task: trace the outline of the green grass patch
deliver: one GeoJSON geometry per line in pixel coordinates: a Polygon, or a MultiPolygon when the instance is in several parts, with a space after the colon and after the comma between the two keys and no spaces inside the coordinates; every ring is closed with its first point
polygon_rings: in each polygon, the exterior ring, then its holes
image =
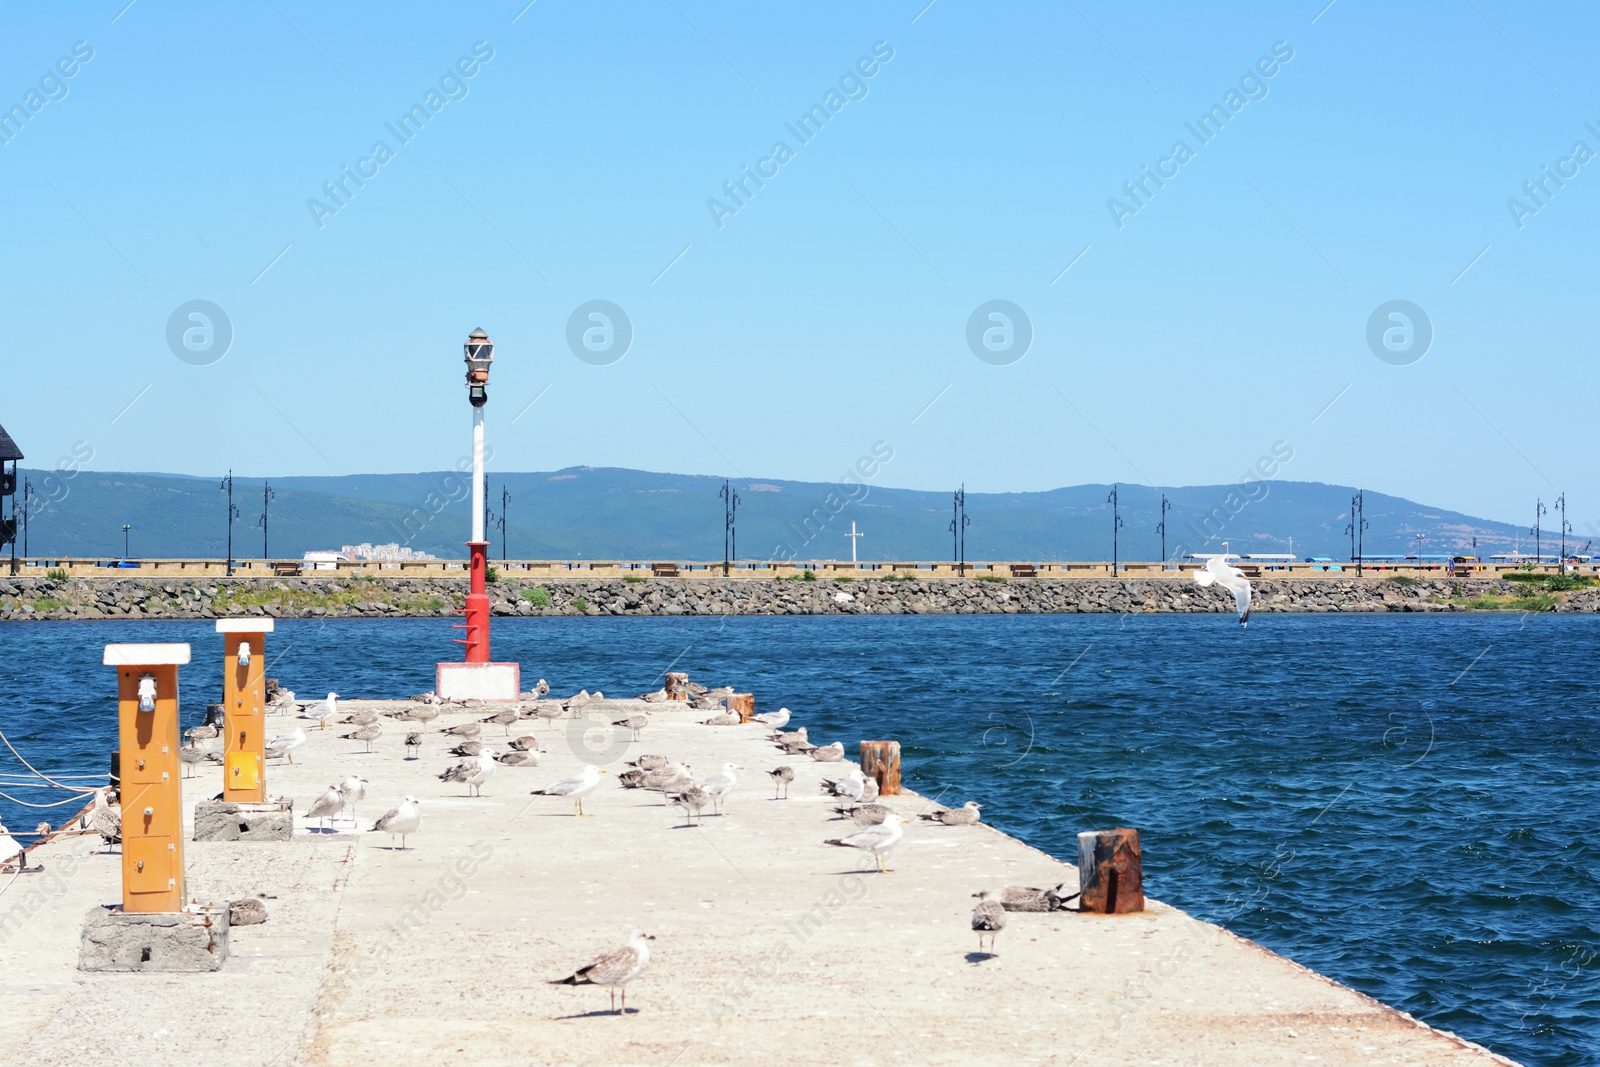
{"type": "Polygon", "coordinates": [[[570,602],[570,606],[575,610],[582,613],[587,611],[589,606],[587,601],[582,597],[574,597],[570,602]]]}
{"type": "Polygon", "coordinates": [[[1418,580],[1412,577],[1403,575],[1394,575],[1383,580],[1402,587],[1408,587],[1415,586],[1419,584],[1418,580]]]}
{"type": "Polygon", "coordinates": [[[647,576],[632,574],[624,575],[624,582],[631,584],[635,584],[644,582],[648,580],[647,576]]]}
{"type": "Polygon", "coordinates": [[[834,578],[835,583],[849,583],[854,581],[853,576],[839,576],[834,578]]]}
{"type": "Polygon", "coordinates": [[[813,582],[817,580],[817,575],[814,571],[807,569],[802,574],[800,577],[802,581],[813,582]]]}
{"type": "Polygon", "coordinates": [[[47,570],[46,575],[47,580],[64,582],[69,579],[69,575],[65,569],[57,568],[47,570]]]}
{"type": "Polygon", "coordinates": [[[914,577],[910,575],[894,573],[890,573],[881,576],[878,580],[890,582],[896,582],[915,581],[914,577]]]}
{"type": "Polygon", "coordinates": [[[535,607],[542,608],[548,607],[550,603],[550,596],[547,590],[540,587],[530,589],[523,589],[520,593],[521,597],[535,607]]]}
{"type": "Polygon", "coordinates": [[[1546,592],[1563,592],[1588,587],[1595,584],[1595,579],[1590,576],[1512,572],[1503,576],[1505,580],[1531,586],[1546,592]]]}
{"type": "Polygon", "coordinates": [[[1493,595],[1487,595],[1470,599],[1455,599],[1450,602],[1462,607],[1473,610],[1497,610],[1539,612],[1549,611],[1559,603],[1561,598],[1553,594],[1538,594],[1536,595],[1512,597],[1493,595]]]}
{"type": "Polygon", "coordinates": [[[500,573],[498,569],[492,566],[487,566],[485,570],[485,580],[486,584],[496,584],[500,579],[500,573]]]}
{"type": "Polygon", "coordinates": [[[982,582],[1003,583],[1007,580],[1003,576],[989,574],[977,576],[976,580],[982,582]]]}
{"type": "Polygon", "coordinates": [[[63,603],[51,598],[43,598],[32,602],[34,610],[39,612],[57,610],[63,607],[63,603]]]}

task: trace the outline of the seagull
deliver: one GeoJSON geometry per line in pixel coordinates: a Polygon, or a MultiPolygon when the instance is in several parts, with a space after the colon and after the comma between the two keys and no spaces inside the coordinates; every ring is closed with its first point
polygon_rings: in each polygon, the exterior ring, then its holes
{"type": "Polygon", "coordinates": [[[483,724],[495,724],[502,725],[505,729],[506,736],[509,736],[509,726],[519,720],[520,708],[515,706],[501,711],[479,721],[483,724]]]}
{"type": "Polygon", "coordinates": [[[575,806],[575,817],[583,817],[582,797],[593,791],[599,784],[599,775],[605,771],[592,765],[586,765],[579,775],[563,779],[544,789],[532,791],[532,795],[561,796],[574,798],[575,806]]]}
{"type": "Polygon", "coordinates": [[[450,750],[452,754],[461,757],[470,757],[479,755],[484,747],[482,742],[474,740],[461,742],[450,750]]]}
{"type": "Polygon", "coordinates": [[[358,726],[365,726],[378,722],[379,718],[376,712],[369,710],[362,710],[341,718],[340,723],[358,726]]]}
{"type": "Polygon", "coordinates": [[[1004,909],[1008,911],[1029,912],[1046,912],[1060,910],[1065,902],[1075,898],[1078,894],[1065,894],[1065,883],[1044,889],[1021,886],[1007,886],[999,893],[997,898],[1004,909]]]}
{"type": "Polygon", "coordinates": [[[398,835],[401,839],[401,850],[406,850],[405,837],[420,830],[420,818],[419,801],[409,795],[404,797],[396,808],[392,809],[376,821],[370,832],[389,832],[391,836],[391,849],[393,849],[392,838],[398,835]]]}
{"type": "Polygon", "coordinates": [[[345,799],[342,791],[338,785],[331,785],[308,809],[305,815],[306,820],[317,819],[323,823],[324,828],[331,831],[331,826],[327,823],[345,807],[345,799]]]}
{"type": "Polygon", "coordinates": [[[406,737],[405,742],[406,747],[409,753],[407,759],[416,759],[421,747],[423,736],[422,732],[409,732],[406,737]]]}
{"type": "Polygon", "coordinates": [[[752,716],[752,721],[759,722],[774,730],[780,729],[789,722],[791,715],[790,709],[782,706],[777,712],[765,713],[752,716]]]}
{"type": "Polygon", "coordinates": [[[1224,555],[1208,557],[1203,569],[1194,572],[1195,582],[1203,588],[1218,584],[1233,594],[1241,626],[1248,626],[1252,592],[1250,584],[1241,570],[1228,564],[1226,560],[1228,544],[1223,542],[1224,555]]]}
{"type": "Polygon", "coordinates": [[[714,804],[714,798],[704,789],[699,786],[691,785],[688,789],[681,793],[671,795],[667,798],[676,806],[682,808],[685,812],[687,821],[693,823],[697,817],[703,820],[703,808],[708,804],[714,804]]]}
{"type": "Polygon", "coordinates": [[[881,824],[887,816],[891,813],[890,809],[878,804],[866,804],[858,806],[840,806],[833,809],[838,816],[851,819],[857,826],[871,826],[881,824]]]}
{"type": "Polygon", "coordinates": [[[792,767],[786,765],[775,768],[767,773],[775,782],[775,799],[779,799],[779,790],[782,790],[783,798],[787,800],[787,792],[789,784],[793,781],[795,773],[792,767]]]}
{"type": "Polygon", "coordinates": [[[375,722],[362,726],[349,734],[341,735],[345,739],[361,741],[366,744],[366,750],[369,754],[372,750],[372,742],[381,736],[381,724],[375,722]]]}
{"type": "Polygon", "coordinates": [[[923,813],[920,818],[953,826],[976,825],[980,820],[980,805],[974,801],[969,801],[960,808],[923,813]]]}
{"type": "Polygon", "coordinates": [[[437,718],[440,713],[440,705],[434,701],[413,706],[404,717],[419,723],[427,723],[437,718]]]}
{"type": "Polygon", "coordinates": [[[106,847],[120,844],[122,839],[121,816],[121,806],[109,804],[110,787],[101,787],[96,790],[93,808],[86,818],[84,828],[97,833],[101,836],[106,847]]]}
{"type": "Polygon", "coordinates": [[[884,854],[892,850],[902,839],[906,820],[899,815],[889,811],[880,824],[869,826],[840,839],[827,839],[824,844],[861,849],[873,853],[879,873],[891,873],[885,865],[884,854]]]}
{"type": "Polygon", "coordinates": [[[817,762],[842,762],[844,753],[844,745],[838,741],[826,746],[808,748],[809,754],[817,762]]]}
{"type": "Polygon", "coordinates": [[[795,731],[786,733],[777,730],[771,737],[780,747],[792,750],[791,746],[803,747],[808,745],[807,732],[804,726],[795,731]]]}
{"type": "Polygon", "coordinates": [[[203,724],[189,729],[184,732],[184,738],[195,741],[214,739],[220,735],[222,728],[214,724],[203,724]]]}
{"type": "Polygon", "coordinates": [[[352,773],[340,784],[339,788],[350,811],[352,823],[356,820],[356,804],[365,799],[368,780],[352,773]]]}
{"type": "Polygon", "coordinates": [[[0,824],[0,865],[7,864],[23,855],[24,850],[1,822],[0,824]]]}
{"type": "Polygon", "coordinates": [[[469,739],[479,737],[482,731],[482,727],[478,722],[473,722],[442,729],[440,732],[454,736],[469,739]]]}
{"type": "Polygon", "coordinates": [[[645,973],[649,963],[649,942],[654,940],[653,936],[635,929],[624,946],[602,955],[565,978],[554,981],[550,984],[581,985],[598,985],[607,987],[611,995],[612,1010],[620,1014],[626,1014],[626,985],[645,973]],[[618,989],[622,996],[622,1008],[618,1012],[616,1003],[618,989]]]}
{"type": "Polygon", "coordinates": [[[740,725],[743,720],[737,712],[728,711],[703,721],[702,725],[717,727],[740,725]]]}
{"type": "Polygon", "coordinates": [[[536,718],[552,721],[561,717],[565,711],[564,705],[547,703],[539,705],[534,712],[536,718]]]}
{"type": "Polygon", "coordinates": [[[482,795],[481,790],[482,786],[492,775],[497,766],[494,761],[495,751],[485,748],[477,756],[464,759],[438,776],[442,782],[465,782],[469,788],[469,795],[482,795]]]}
{"type": "Polygon", "coordinates": [[[649,721],[647,715],[635,713],[613,722],[612,726],[624,727],[630,729],[632,736],[632,740],[639,740],[640,731],[648,725],[649,721]]]}
{"type": "Polygon", "coordinates": [[[854,802],[860,802],[865,788],[865,779],[859,767],[852,764],[850,770],[843,779],[822,779],[821,787],[823,794],[848,799],[854,802]]]}
{"type": "Polygon", "coordinates": [[[530,767],[537,766],[540,761],[540,754],[535,751],[512,751],[492,757],[501,764],[508,766],[523,766],[530,767]]]}
{"type": "Polygon", "coordinates": [[[268,757],[279,756],[285,756],[289,763],[293,765],[292,751],[302,746],[307,742],[308,738],[304,730],[297,725],[293,734],[283,735],[274,738],[267,743],[264,754],[268,757]]]}
{"type": "Polygon", "coordinates": [[[712,800],[714,809],[718,814],[722,814],[722,806],[726,796],[732,792],[737,784],[737,777],[735,773],[739,768],[731,762],[726,762],[721,771],[706,778],[699,786],[712,800]]]}
{"type": "Polygon", "coordinates": [[[533,691],[535,697],[542,697],[548,693],[550,689],[549,683],[544,678],[540,678],[537,683],[533,691]]]}
{"type": "Polygon", "coordinates": [[[326,729],[327,724],[337,713],[337,693],[330,692],[323,701],[306,707],[304,711],[304,717],[318,722],[321,729],[326,729]]]}
{"type": "Polygon", "coordinates": [[[659,769],[667,765],[669,761],[665,756],[653,754],[643,754],[638,759],[630,761],[629,765],[643,771],[650,771],[659,769]]]}
{"type": "Polygon", "coordinates": [[[188,772],[190,766],[207,760],[208,753],[198,742],[190,741],[181,745],[179,750],[180,760],[184,767],[185,777],[193,777],[188,772]]]}
{"type": "Polygon", "coordinates": [[[669,694],[664,687],[655,691],[646,693],[640,695],[639,699],[645,702],[654,703],[666,702],[669,698],[669,694]]]}
{"type": "Polygon", "coordinates": [[[1002,893],[989,890],[985,890],[973,895],[980,901],[974,909],[971,922],[972,929],[978,934],[980,954],[984,951],[983,945],[985,933],[989,935],[989,954],[994,955],[995,939],[999,931],[1004,930],[1007,920],[1006,911],[1001,902],[1002,893]]]}
{"type": "Polygon", "coordinates": [[[508,747],[514,750],[532,752],[542,752],[537,739],[534,735],[524,735],[508,742],[508,747]]]}

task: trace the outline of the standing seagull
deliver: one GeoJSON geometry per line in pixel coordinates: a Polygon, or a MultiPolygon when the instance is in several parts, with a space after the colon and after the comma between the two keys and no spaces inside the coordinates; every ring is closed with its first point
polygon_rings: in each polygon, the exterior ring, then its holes
{"type": "Polygon", "coordinates": [[[1202,587],[1209,587],[1216,583],[1233,594],[1241,626],[1248,626],[1252,593],[1251,586],[1241,570],[1228,564],[1226,560],[1228,544],[1223,542],[1224,555],[1208,558],[1203,568],[1194,573],[1195,582],[1202,587]]]}
{"type": "Polygon", "coordinates": [[[494,750],[484,749],[475,756],[463,760],[439,775],[440,780],[446,782],[463,782],[469,786],[469,796],[474,795],[482,796],[481,787],[493,774],[496,767],[494,750]]]}
{"type": "Polygon", "coordinates": [[[513,706],[500,711],[494,715],[480,720],[481,724],[495,724],[502,725],[505,729],[506,735],[509,736],[509,726],[513,723],[517,722],[520,716],[520,706],[513,706]]]}
{"type": "Polygon", "coordinates": [[[352,823],[356,821],[356,804],[365,799],[368,780],[352,773],[340,784],[339,788],[349,809],[352,823]]]}
{"type": "Polygon", "coordinates": [[[649,942],[655,938],[635,929],[624,946],[601,956],[562,979],[555,980],[550,984],[581,985],[598,985],[607,987],[611,997],[611,1009],[618,1014],[626,1014],[626,985],[646,972],[649,962],[649,942]],[[620,989],[622,997],[621,1011],[617,1010],[617,993],[620,989]]]}
{"type": "Polygon", "coordinates": [[[775,768],[767,773],[775,781],[775,799],[779,799],[778,793],[781,788],[783,795],[783,799],[787,799],[787,792],[789,784],[793,781],[795,774],[792,767],[786,765],[775,768]]]}
{"type": "Polygon", "coordinates": [[[414,731],[408,733],[405,740],[405,745],[409,753],[406,759],[416,759],[421,748],[423,736],[421,732],[414,731]]]}
{"type": "Polygon", "coordinates": [[[632,735],[632,740],[639,740],[640,733],[649,723],[648,717],[643,714],[635,713],[613,722],[612,725],[629,729],[632,735]]]}
{"type": "Polygon", "coordinates": [[[544,789],[532,791],[532,795],[539,795],[571,797],[575,803],[575,817],[581,817],[585,814],[582,809],[582,797],[593,791],[599,785],[599,775],[605,771],[592,765],[586,765],[579,775],[563,779],[544,789]]]}
{"type": "Polygon", "coordinates": [[[284,756],[291,765],[293,764],[292,751],[306,744],[308,737],[303,729],[297,726],[292,734],[279,736],[270,740],[265,747],[265,757],[284,756]]]}
{"type": "Polygon", "coordinates": [[[342,736],[344,738],[363,742],[366,746],[366,752],[372,752],[372,742],[381,736],[381,724],[374,722],[342,736]]]}
{"type": "Polygon", "coordinates": [[[324,829],[331,831],[329,821],[345,807],[345,799],[342,791],[338,785],[330,785],[327,790],[315,800],[305,815],[306,820],[316,819],[322,822],[324,829]]]}
{"type": "Polygon", "coordinates": [[[389,832],[391,836],[391,850],[393,837],[397,835],[401,838],[401,851],[406,849],[405,839],[407,835],[417,832],[420,828],[420,817],[419,802],[413,796],[407,796],[402,799],[397,807],[391,810],[374,823],[371,832],[389,832]]]}
{"type": "Polygon", "coordinates": [[[719,814],[723,813],[722,807],[725,797],[733,791],[737,784],[737,778],[735,771],[739,769],[735,764],[728,762],[723,765],[721,772],[710,776],[698,786],[711,797],[715,811],[719,814]]]}
{"type": "Polygon", "coordinates": [[[989,954],[994,955],[995,939],[999,931],[1003,930],[1007,921],[1006,911],[1000,900],[1003,894],[988,889],[974,895],[981,901],[974,908],[971,923],[972,928],[979,936],[979,953],[983,952],[984,936],[987,932],[989,939],[989,954]]]}
{"type": "Polygon", "coordinates": [[[337,713],[337,702],[338,694],[330,691],[326,698],[322,701],[307,707],[304,712],[305,717],[318,722],[320,728],[326,729],[328,722],[334,718],[337,713]]]}
{"type": "Polygon", "coordinates": [[[843,838],[826,840],[824,844],[861,849],[873,853],[879,873],[892,873],[885,865],[884,854],[892,850],[902,839],[905,819],[896,813],[891,812],[886,815],[881,823],[867,827],[843,838]]]}

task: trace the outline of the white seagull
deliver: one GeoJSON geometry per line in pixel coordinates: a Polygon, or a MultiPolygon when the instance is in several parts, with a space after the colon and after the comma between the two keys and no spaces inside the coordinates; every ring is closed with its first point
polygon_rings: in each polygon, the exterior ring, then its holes
{"type": "Polygon", "coordinates": [[[496,753],[493,749],[480,749],[477,755],[463,760],[439,775],[441,781],[466,783],[469,788],[469,797],[475,793],[481,796],[481,788],[493,774],[497,765],[494,760],[496,753]]]}
{"type": "Polygon", "coordinates": [[[319,728],[326,729],[328,722],[334,718],[337,713],[337,702],[338,694],[330,691],[324,700],[308,707],[304,713],[305,717],[319,723],[319,728]]]}
{"type": "Polygon", "coordinates": [[[724,798],[733,791],[737,784],[737,777],[735,773],[739,768],[731,762],[726,762],[719,773],[711,775],[699,784],[699,788],[712,798],[715,810],[721,815],[724,798]]]}
{"type": "Polygon", "coordinates": [[[586,765],[579,775],[563,779],[544,789],[532,791],[532,795],[539,795],[571,797],[575,803],[575,816],[581,817],[585,814],[582,809],[582,797],[593,791],[599,784],[599,776],[605,771],[592,765],[586,765]]]}
{"type": "Polygon", "coordinates": [[[306,820],[316,819],[323,822],[324,828],[331,830],[330,821],[341,812],[345,805],[345,797],[340,786],[330,785],[326,791],[310,806],[305,815],[306,820]]]}
{"type": "Polygon", "coordinates": [[[1195,582],[1202,587],[1209,587],[1216,583],[1234,595],[1241,627],[1248,624],[1252,592],[1249,581],[1245,578],[1242,571],[1226,562],[1228,544],[1223,542],[1224,555],[1208,557],[1203,569],[1194,572],[1195,582]]]}
{"type": "Polygon", "coordinates": [[[279,736],[272,739],[266,745],[265,755],[269,757],[274,756],[284,756],[290,764],[293,764],[292,751],[302,746],[307,742],[308,738],[304,730],[297,726],[292,734],[279,736]]]}
{"type": "Polygon", "coordinates": [[[413,796],[406,796],[400,801],[399,805],[382,816],[372,827],[371,832],[389,832],[391,836],[391,850],[393,836],[398,835],[401,839],[401,850],[406,850],[405,837],[420,830],[420,817],[419,802],[413,796]]]}
{"type": "Polygon", "coordinates": [[[787,707],[780,707],[779,711],[753,715],[751,720],[762,723],[775,730],[780,729],[790,721],[791,713],[787,707]]]}
{"type": "Polygon", "coordinates": [[[890,873],[884,862],[884,855],[895,847],[902,839],[906,820],[898,814],[889,812],[881,823],[869,826],[843,838],[826,840],[824,844],[861,849],[873,853],[879,872],[890,873]]]}
{"type": "Polygon", "coordinates": [[[356,821],[356,804],[365,799],[368,780],[352,773],[340,784],[339,789],[349,809],[352,823],[356,821]]]}

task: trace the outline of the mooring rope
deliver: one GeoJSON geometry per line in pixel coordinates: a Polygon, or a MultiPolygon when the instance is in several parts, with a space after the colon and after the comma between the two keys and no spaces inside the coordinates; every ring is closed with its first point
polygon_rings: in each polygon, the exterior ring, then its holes
{"type": "Polygon", "coordinates": [[[0,742],[4,743],[7,749],[30,771],[39,778],[61,789],[73,792],[82,795],[84,791],[81,786],[74,786],[66,785],[51,778],[31,765],[14,747],[4,733],[0,730],[0,742]]]}

